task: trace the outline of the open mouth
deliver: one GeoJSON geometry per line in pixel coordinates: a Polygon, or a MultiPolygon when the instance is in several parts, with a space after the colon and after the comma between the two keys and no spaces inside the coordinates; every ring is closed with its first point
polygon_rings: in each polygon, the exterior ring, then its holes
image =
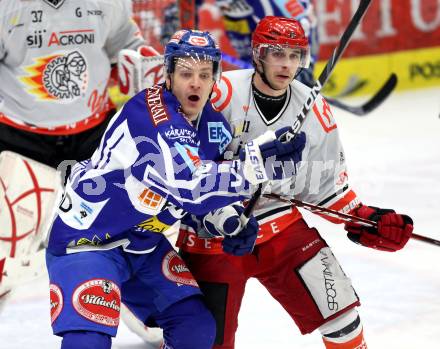
{"type": "Polygon", "coordinates": [[[187,98],[191,101],[194,102],[198,102],[200,99],[200,97],[196,95],[191,95],[187,98]]]}
{"type": "Polygon", "coordinates": [[[288,75],[284,75],[280,74],[276,76],[279,78],[284,79],[289,79],[289,76],[288,75]]]}

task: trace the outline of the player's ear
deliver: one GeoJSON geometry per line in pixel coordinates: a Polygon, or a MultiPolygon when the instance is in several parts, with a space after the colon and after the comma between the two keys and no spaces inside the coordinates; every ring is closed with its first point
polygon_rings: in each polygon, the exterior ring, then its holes
{"type": "Polygon", "coordinates": [[[166,74],[165,80],[166,88],[169,90],[171,90],[171,82],[170,75],[168,74],[166,74]]]}

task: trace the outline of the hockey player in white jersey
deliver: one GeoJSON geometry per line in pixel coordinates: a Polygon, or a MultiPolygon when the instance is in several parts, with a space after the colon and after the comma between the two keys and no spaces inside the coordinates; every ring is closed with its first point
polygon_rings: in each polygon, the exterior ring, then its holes
{"type": "MultiPolygon", "coordinates": [[[[49,237],[46,258],[50,281],[51,319],[54,333],[63,337],[62,349],[84,348],[107,349],[111,347],[111,336],[115,336],[119,322],[121,301],[146,325],[162,327],[164,334],[164,348],[186,349],[211,348],[215,335],[215,324],[211,314],[204,306],[198,286],[188,269],[162,233],[188,212],[199,216],[245,198],[249,193],[250,184],[264,182],[266,177],[270,176],[269,165],[272,160],[290,163],[299,161],[304,144],[301,140],[280,141],[276,138],[285,134],[284,130],[265,133],[245,146],[245,159],[216,163],[210,159],[218,159],[231,139],[230,129],[225,119],[207,102],[220,73],[221,53],[211,35],[206,32],[182,30],[175,34],[165,48],[166,83],[144,90],[129,100],[110,122],[98,148],[90,159],[75,165],[55,214],[49,237]]],[[[256,220],[252,217],[248,226],[236,236],[241,238],[245,235],[251,250],[258,230],[256,220]]],[[[235,248],[233,241],[224,248],[235,248]]],[[[236,226],[238,217],[232,217],[236,226]]]]}
{"type": "Polygon", "coordinates": [[[61,179],[46,183],[48,178],[60,179],[60,174],[55,172],[55,168],[64,160],[83,160],[89,158],[98,145],[101,137],[115,109],[108,96],[107,92],[110,76],[111,63],[116,63],[117,53],[123,49],[137,49],[146,45],[137,26],[131,19],[131,2],[124,0],[31,0],[27,1],[1,0],[0,6],[0,151],[14,152],[0,158],[9,160],[1,168],[8,173],[0,173],[4,186],[0,188],[0,206],[32,189],[36,196],[35,204],[23,206],[23,200],[17,205],[11,205],[10,211],[0,207],[0,262],[5,258],[15,258],[6,262],[6,276],[0,280],[0,304],[2,292],[10,291],[6,284],[12,276],[18,283],[20,271],[8,269],[11,265],[24,265],[23,269],[38,268],[34,261],[33,255],[41,240],[47,212],[46,207],[54,199],[56,191],[60,187],[61,179]],[[24,172],[12,174],[9,172],[22,168],[23,164],[27,166],[24,172]],[[40,166],[37,162],[48,166],[40,166]]]}
{"type": "MultiPolygon", "coordinates": [[[[329,247],[317,230],[308,226],[295,206],[272,199],[262,198],[254,212],[260,227],[256,245],[252,253],[238,258],[223,253],[219,239],[211,240],[208,245],[198,234],[217,236],[226,228],[223,223],[233,211],[224,209],[206,216],[203,221],[203,232],[195,231],[193,225],[183,226],[180,235],[181,256],[198,282],[217,323],[216,349],[233,349],[238,324],[237,319],[247,280],[251,277],[257,278],[290,315],[303,335],[319,328],[326,349],[353,349],[366,348],[362,325],[355,307],[360,304],[358,297],[329,247]]],[[[233,139],[226,152],[235,157],[246,142],[267,130],[292,125],[311,89],[293,79],[300,68],[307,67],[309,48],[304,32],[298,21],[281,17],[268,16],[258,24],[252,39],[254,69],[225,72],[212,97],[213,105],[229,120],[233,133],[233,139]]],[[[289,179],[271,182],[270,192],[279,194],[376,221],[378,225],[377,229],[363,227],[353,223],[346,223],[345,228],[351,240],[365,246],[385,251],[396,251],[404,247],[412,233],[413,225],[411,218],[386,209],[381,209],[362,204],[348,183],[345,157],[331,109],[323,97],[319,95],[302,128],[307,140],[296,174],[289,179]]],[[[335,219],[335,223],[343,223],[335,219]]]]}

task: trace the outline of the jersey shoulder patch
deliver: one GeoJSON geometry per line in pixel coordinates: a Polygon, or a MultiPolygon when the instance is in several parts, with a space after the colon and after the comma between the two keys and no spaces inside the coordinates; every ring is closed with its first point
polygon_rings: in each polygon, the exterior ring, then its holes
{"type": "Polygon", "coordinates": [[[315,117],[316,117],[324,132],[328,133],[336,129],[337,125],[335,120],[330,106],[328,102],[320,94],[316,100],[312,108],[315,117]]]}

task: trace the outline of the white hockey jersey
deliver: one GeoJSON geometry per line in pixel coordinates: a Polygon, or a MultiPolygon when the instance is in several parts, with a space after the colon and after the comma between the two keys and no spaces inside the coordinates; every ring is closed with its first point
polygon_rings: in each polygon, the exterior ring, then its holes
{"type": "Polygon", "coordinates": [[[144,43],[137,26],[131,18],[131,1],[119,0],[1,0],[0,8],[0,121],[15,127],[35,132],[50,134],[67,134],[79,132],[100,123],[110,108],[107,90],[110,74],[110,63],[116,59],[118,51],[124,48],[136,48],[144,43]]]}
{"type": "MultiPolygon", "coordinates": [[[[290,197],[307,202],[319,205],[346,213],[358,205],[359,201],[354,191],[350,187],[348,181],[344,151],[339,138],[338,129],[329,105],[320,94],[300,130],[306,133],[306,145],[302,155],[302,161],[299,165],[295,176],[281,181],[271,181],[266,189],[272,193],[290,197]]],[[[262,134],[268,129],[275,130],[292,125],[309,93],[310,89],[295,79],[288,88],[286,101],[284,106],[278,115],[270,121],[266,119],[257,106],[253,96],[251,80],[254,71],[250,69],[231,71],[223,73],[221,81],[216,87],[212,97],[212,101],[216,109],[221,112],[230,123],[233,134],[233,138],[225,154],[225,158],[237,157],[240,149],[244,144],[262,134]]],[[[261,198],[253,214],[259,222],[260,228],[257,244],[268,240],[297,220],[301,218],[299,211],[290,205],[273,199],[261,198]]],[[[190,227],[186,227],[190,235],[183,244],[182,248],[192,252],[205,253],[221,253],[221,245],[219,241],[211,241],[196,238],[190,227]]],[[[334,222],[341,222],[334,218],[334,222]]]]}

